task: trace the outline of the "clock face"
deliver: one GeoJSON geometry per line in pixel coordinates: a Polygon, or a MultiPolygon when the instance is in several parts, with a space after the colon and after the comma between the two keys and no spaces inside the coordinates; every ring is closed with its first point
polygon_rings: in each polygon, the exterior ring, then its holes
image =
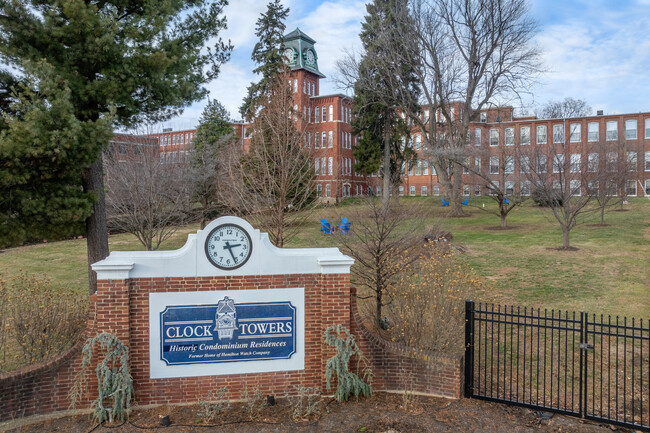
{"type": "Polygon", "coordinates": [[[285,62],[287,63],[291,63],[293,61],[294,57],[294,53],[293,49],[289,48],[288,48],[284,50],[283,54],[285,58],[285,62]]]}
{"type": "Polygon", "coordinates": [[[208,259],[212,264],[218,268],[225,270],[230,270],[238,268],[244,265],[250,257],[252,252],[252,243],[250,235],[244,229],[237,225],[233,224],[224,224],[217,227],[210,232],[205,243],[205,252],[208,259]]]}
{"type": "Polygon", "coordinates": [[[315,63],[316,59],[313,51],[309,50],[306,54],[306,59],[307,63],[311,65],[315,65],[315,63]]]}

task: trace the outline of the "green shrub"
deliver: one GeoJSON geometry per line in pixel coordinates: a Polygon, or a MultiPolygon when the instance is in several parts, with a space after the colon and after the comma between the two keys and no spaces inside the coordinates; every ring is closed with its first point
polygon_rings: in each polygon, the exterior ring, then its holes
{"type": "Polygon", "coordinates": [[[325,343],[335,348],[336,354],[327,360],[326,365],[326,383],[328,391],[331,387],[331,382],[334,375],[336,375],[337,383],[337,388],[335,394],[335,398],[340,402],[346,401],[352,396],[370,396],[372,392],[371,385],[364,380],[371,382],[372,372],[365,359],[353,336],[347,328],[339,324],[328,327],[324,334],[324,339],[325,343]],[[360,364],[364,364],[363,369],[363,378],[349,370],[349,364],[352,357],[357,356],[357,371],[358,373],[360,364]]]}

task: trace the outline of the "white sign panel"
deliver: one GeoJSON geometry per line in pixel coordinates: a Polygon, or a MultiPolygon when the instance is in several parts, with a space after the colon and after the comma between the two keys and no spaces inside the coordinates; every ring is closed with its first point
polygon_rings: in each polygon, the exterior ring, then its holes
{"type": "Polygon", "coordinates": [[[161,378],[203,376],[299,370],[304,370],[304,288],[285,288],[287,289],[230,290],[197,292],[149,293],[150,363],[150,378],[161,378]]]}

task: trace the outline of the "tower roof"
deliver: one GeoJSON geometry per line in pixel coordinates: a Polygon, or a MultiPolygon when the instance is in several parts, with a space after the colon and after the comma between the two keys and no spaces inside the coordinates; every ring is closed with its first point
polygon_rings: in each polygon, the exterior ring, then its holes
{"type": "Polygon", "coordinates": [[[285,61],[292,70],[304,69],[315,74],[321,78],[326,78],[318,69],[318,57],[314,45],[316,41],[304,33],[298,28],[284,36],[284,49],[285,61]]]}

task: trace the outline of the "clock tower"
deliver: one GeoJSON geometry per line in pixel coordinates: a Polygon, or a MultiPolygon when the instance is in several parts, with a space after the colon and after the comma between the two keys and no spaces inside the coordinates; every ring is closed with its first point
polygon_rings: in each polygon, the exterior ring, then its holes
{"type": "Polygon", "coordinates": [[[318,57],[314,47],[315,41],[304,33],[297,27],[295,30],[284,36],[284,42],[283,55],[286,64],[290,67],[292,71],[296,71],[302,69],[310,72],[320,78],[326,78],[318,69],[318,57]]]}

